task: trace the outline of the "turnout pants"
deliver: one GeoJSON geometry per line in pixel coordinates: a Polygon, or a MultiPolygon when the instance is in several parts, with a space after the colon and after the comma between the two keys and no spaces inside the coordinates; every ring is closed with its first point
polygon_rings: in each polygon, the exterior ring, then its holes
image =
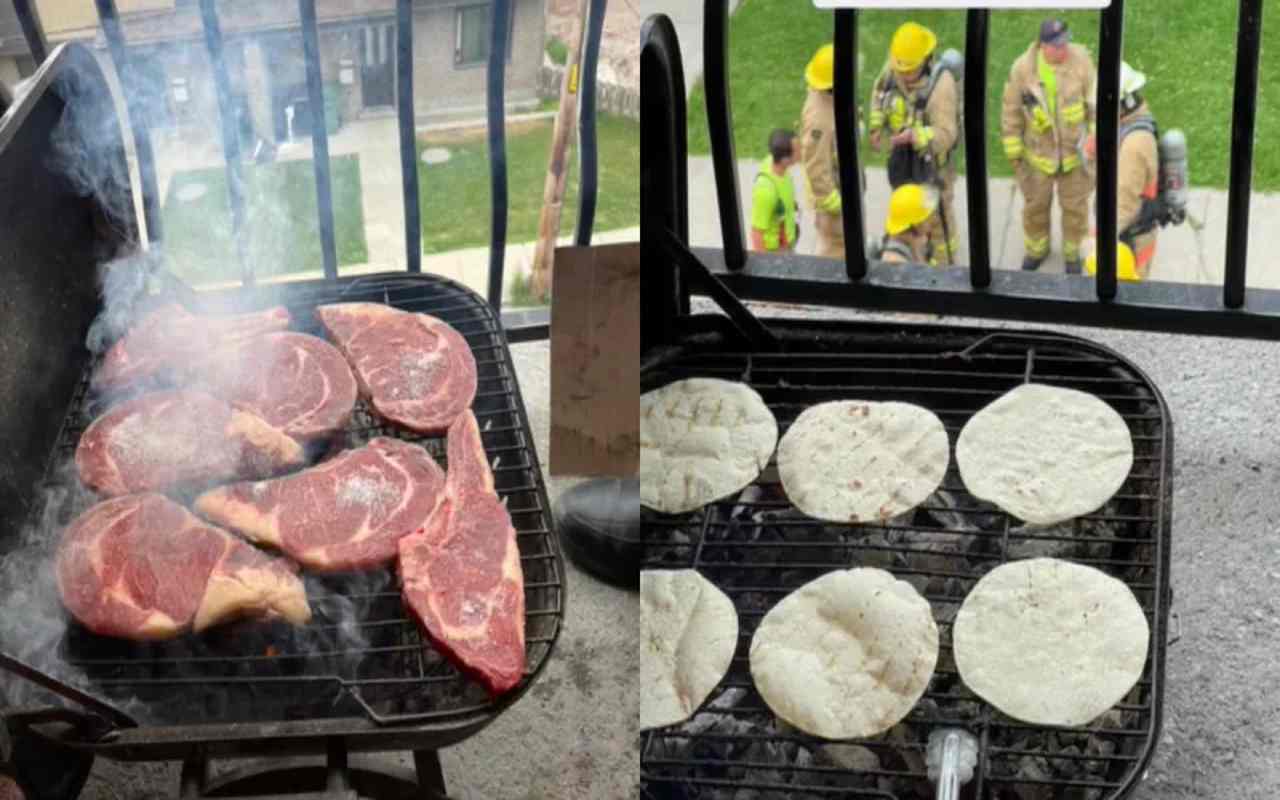
{"type": "Polygon", "coordinates": [[[841,216],[822,212],[815,212],[814,226],[817,237],[817,256],[831,258],[845,260],[845,242],[841,216]]]}
{"type": "Polygon", "coordinates": [[[1087,236],[1089,225],[1089,197],[1093,188],[1092,181],[1083,168],[1077,168],[1069,172],[1049,175],[1024,162],[1019,168],[1017,180],[1024,199],[1023,219],[1024,243],[1027,257],[1042,258],[1050,254],[1050,215],[1055,185],[1062,214],[1063,241],[1063,256],[1066,261],[1078,260],[1080,256],[1080,243],[1087,236]]]}
{"type": "Polygon", "coordinates": [[[940,190],[941,200],[941,211],[945,212],[946,224],[944,233],[942,213],[934,213],[923,226],[928,238],[932,255],[931,264],[935,266],[956,264],[958,260],[961,239],[956,219],[954,201],[954,191],[956,180],[956,174],[953,168],[948,167],[941,176],[944,182],[940,190]],[[951,248],[948,252],[948,242],[951,248]]]}

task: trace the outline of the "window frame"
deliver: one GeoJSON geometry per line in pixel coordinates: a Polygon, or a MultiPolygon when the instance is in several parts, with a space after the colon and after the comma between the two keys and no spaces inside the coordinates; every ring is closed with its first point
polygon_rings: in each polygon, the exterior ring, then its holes
{"type": "MultiPolygon", "coordinates": [[[[463,23],[466,12],[481,8],[487,8],[489,12],[489,19],[492,19],[493,2],[489,0],[484,2],[470,2],[457,5],[454,9],[454,47],[453,66],[455,70],[462,70],[482,68],[487,65],[489,55],[487,51],[478,59],[464,62],[462,53],[463,23]]],[[[506,53],[505,63],[509,64],[512,62],[514,46],[515,8],[517,4],[513,2],[508,27],[506,41],[506,53]]],[[[488,33],[486,29],[486,45],[488,41],[488,33]]]]}

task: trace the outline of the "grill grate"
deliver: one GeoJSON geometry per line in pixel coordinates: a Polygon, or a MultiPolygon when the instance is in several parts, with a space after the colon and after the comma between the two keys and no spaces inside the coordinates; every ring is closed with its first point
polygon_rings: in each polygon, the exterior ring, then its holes
{"type": "Polygon", "coordinates": [[[645,568],[695,568],[729,594],[739,614],[740,640],[728,674],[690,721],[642,735],[641,775],[645,795],[652,798],[839,797],[911,799],[935,797],[924,759],[930,731],[946,726],[966,727],[980,740],[979,767],[964,796],[987,799],[1109,798],[1126,796],[1139,779],[1158,737],[1168,602],[1171,428],[1162,398],[1141,373],[1107,349],[1069,337],[999,333],[940,327],[909,329],[827,322],[822,328],[775,321],[769,324],[785,343],[782,353],[743,352],[715,336],[698,337],[644,365],[644,391],[691,376],[743,381],[759,391],[778,419],[781,434],[806,406],[837,399],[892,400],[921,404],[942,418],[952,444],[972,413],[1026,380],[1089,391],[1111,404],[1129,424],[1135,447],[1134,469],[1115,498],[1097,512],[1035,534],[965,491],[953,459],[940,490],[917,510],[879,525],[834,525],[802,517],[786,502],[773,461],[756,482],[737,495],[678,518],[644,511],[645,568]],[[1009,560],[1046,555],[1092,565],[1126,582],[1148,617],[1153,639],[1141,681],[1124,701],[1085,730],[1019,724],[969,692],[957,675],[951,650],[951,621],[968,591],[989,569],[1009,560]],[[941,638],[938,668],[924,697],[902,724],[876,739],[832,743],[803,734],[775,718],[753,687],[747,657],[751,637],[764,614],[789,592],[834,568],[877,565],[914,584],[931,603],[941,638]]]}
{"type": "MultiPolygon", "coordinates": [[[[257,722],[366,715],[379,722],[469,724],[492,716],[520,696],[547,660],[559,632],[563,611],[563,567],[551,525],[548,499],[508,347],[491,309],[476,295],[452,281],[416,275],[290,286],[282,301],[294,316],[294,329],[323,336],[312,314],[315,305],[343,301],[381,302],[405,310],[428,313],[447,321],[463,334],[477,359],[479,382],[474,407],[499,494],[505,500],[516,530],[525,580],[527,655],[526,677],[520,686],[494,702],[423,639],[403,608],[393,569],[355,576],[305,576],[314,619],[307,627],[240,623],[168,643],[138,644],[96,636],[72,621],[55,647],[52,664],[106,698],[157,723],[257,722]]],[[[444,437],[423,437],[379,422],[361,399],[341,443],[353,448],[379,435],[420,443],[447,469],[444,437]]],[[[102,411],[88,392],[89,371],[81,379],[50,465],[51,475],[71,458],[83,429],[102,411]]],[[[64,524],[92,500],[83,490],[54,495],[67,498],[53,513],[64,524]]]]}

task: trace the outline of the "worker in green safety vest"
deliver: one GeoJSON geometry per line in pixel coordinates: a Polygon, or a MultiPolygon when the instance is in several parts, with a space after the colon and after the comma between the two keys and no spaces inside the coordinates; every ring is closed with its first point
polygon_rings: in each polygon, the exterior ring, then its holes
{"type": "Polygon", "coordinates": [[[795,135],[791,130],[776,129],[770,135],[768,144],[770,155],[761,162],[760,170],[755,179],[752,194],[751,227],[751,246],[754,251],[793,251],[798,236],[797,209],[794,186],[787,170],[797,162],[795,135]]]}

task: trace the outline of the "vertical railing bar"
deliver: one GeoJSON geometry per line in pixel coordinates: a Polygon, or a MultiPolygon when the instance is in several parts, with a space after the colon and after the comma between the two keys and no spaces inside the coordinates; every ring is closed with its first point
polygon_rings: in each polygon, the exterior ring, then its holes
{"type": "Polygon", "coordinates": [[[850,280],[859,281],[867,275],[867,259],[861,185],[861,169],[858,152],[858,130],[855,117],[857,105],[856,91],[857,85],[857,10],[836,10],[834,14],[834,97],[837,153],[841,188],[841,212],[845,243],[846,271],[850,280]]]}
{"type": "Polygon", "coordinates": [[[1100,301],[1112,301],[1117,295],[1117,241],[1119,88],[1123,38],[1124,0],[1112,0],[1111,5],[1100,13],[1099,65],[1097,78],[1096,117],[1097,188],[1096,195],[1096,294],[1100,301]]]}
{"type": "Polygon", "coordinates": [[[587,27],[580,72],[579,140],[578,145],[579,167],[578,217],[575,235],[575,245],[588,247],[591,242],[598,191],[597,90],[597,71],[607,0],[590,0],[587,27]]]}
{"type": "Polygon", "coordinates": [[[970,284],[977,289],[989,288],[991,281],[988,174],[986,146],[987,75],[989,55],[989,33],[990,11],[986,9],[970,9],[967,13],[965,54],[964,102],[966,173],[966,186],[968,205],[970,268],[970,284]]]}
{"type": "Polygon", "coordinates": [[[729,0],[704,0],[704,84],[706,108],[726,268],[737,271],[744,267],[747,259],[744,228],[739,191],[728,74],[729,22],[729,0]]]}
{"type": "Polygon", "coordinates": [[[301,22],[313,151],[313,166],[316,185],[317,208],[324,275],[326,279],[334,279],[338,277],[328,136],[323,94],[315,0],[297,0],[301,22]]]}
{"type": "Polygon", "coordinates": [[[245,203],[245,187],[243,165],[241,161],[239,135],[224,51],[222,34],[214,0],[199,0],[204,36],[213,74],[221,124],[223,149],[226,166],[228,197],[232,220],[232,236],[241,270],[241,283],[247,286],[252,285],[255,279],[253,267],[248,256],[245,203]]]}
{"type": "Polygon", "coordinates": [[[149,241],[154,244],[162,240],[162,227],[158,196],[159,196],[154,153],[152,149],[146,116],[141,107],[138,93],[128,90],[132,82],[132,68],[114,0],[95,0],[104,35],[119,80],[134,141],[139,170],[144,217],[149,241]]]}
{"type": "Polygon", "coordinates": [[[402,187],[405,217],[405,238],[407,270],[411,273],[420,273],[422,256],[420,195],[416,139],[413,75],[413,23],[412,14],[413,0],[397,0],[397,63],[397,106],[402,177],[402,187]]]}
{"type": "Polygon", "coordinates": [[[29,50],[33,59],[38,66],[47,58],[48,48],[38,10],[30,0],[13,0],[13,7],[29,50]]]}
{"type": "Polygon", "coordinates": [[[505,71],[510,10],[510,0],[494,0],[491,9],[490,49],[487,70],[487,109],[488,141],[491,176],[491,231],[488,300],[495,312],[500,311],[503,292],[503,277],[508,218],[508,194],[505,125],[505,71]]]}
{"type": "Polygon", "coordinates": [[[1238,309],[1244,307],[1247,277],[1248,242],[1255,128],[1262,26],[1263,0],[1240,0],[1237,36],[1232,126],[1224,284],[1224,303],[1227,308],[1238,309]]]}

